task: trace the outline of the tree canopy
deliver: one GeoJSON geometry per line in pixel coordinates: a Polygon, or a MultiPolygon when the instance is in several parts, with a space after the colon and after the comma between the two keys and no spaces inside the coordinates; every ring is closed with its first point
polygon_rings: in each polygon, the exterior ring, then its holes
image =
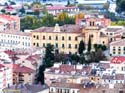
{"type": "Polygon", "coordinates": [[[79,45],[78,52],[80,54],[82,54],[85,49],[85,45],[83,41],[84,40],[81,40],[79,45]]]}
{"type": "Polygon", "coordinates": [[[116,4],[117,6],[116,11],[119,12],[125,12],[125,0],[116,0],[116,4]]]}
{"type": "Polygon", "coordinates": [[[44,60],[43,64],[47,67],[45,68],[53,66],[54,56],[54,46],[49,43],[49,45],[48,43],[46,47],[45,48],[46,52],[45,50],[45,56],[43,60],[44,60]]]}
{"type": "Polygon", "coordinates": [[[88,46],[88,48],[87,49],[89,53],[91,50],[91,37],[89,35],[88,46]]]}

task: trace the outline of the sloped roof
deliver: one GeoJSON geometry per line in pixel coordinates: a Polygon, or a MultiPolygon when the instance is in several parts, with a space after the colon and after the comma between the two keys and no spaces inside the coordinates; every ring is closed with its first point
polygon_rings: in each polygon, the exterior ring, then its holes
{"type": "Polygon", "coordinates": [[[123,56],[116,56],[111,59],[111,63],[116,64],[120,64],[124,62],[125,62],[125,57],[123,56]]]}

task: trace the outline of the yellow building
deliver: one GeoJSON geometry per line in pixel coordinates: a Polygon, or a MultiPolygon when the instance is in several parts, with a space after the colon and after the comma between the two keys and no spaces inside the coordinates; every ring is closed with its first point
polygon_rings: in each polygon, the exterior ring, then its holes
{"type": "Polygon", "coordinates": [[[79,25],[68,25],[60,26],[57,24],[56,23],[55,27],[42,27],[37,29],[33,31],[32,32],[32,46],[35,47],[44,47],[49,43],[53,44],[56,51],[57,52],[62,52],[67,53],[71,52],[73,53],[77,53],[77,52],[79,45],[80,41],[83,40],[84,40],[84,41],[87,46],[89,37],[90,35],[92,42],[92,44],[103,44],[108,45],[108,37],[106,37],[103,33],[99,31],[100,29],[96,25],[92,25],[94,24],[94,20],[93,22],[90,22],[90,24],[86,26],[86,28],[79,25]]]}

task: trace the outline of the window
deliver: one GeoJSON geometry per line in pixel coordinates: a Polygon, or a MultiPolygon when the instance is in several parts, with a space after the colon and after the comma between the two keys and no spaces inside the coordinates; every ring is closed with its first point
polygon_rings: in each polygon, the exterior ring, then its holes
{"type": "Polygon", "coordinates": [[[69,44],[69,48],[71,48],[71,44],[69,44]]]}
{"type": "Polygon", "coordinates": [[[56,40],[58,40],[58,36],[56,36],[56,40]]]}
{"type": "Polygon", "coordinates": [[[112,35],[112,33],[109,34],[112,35]]]}
{"type": "Polygon", "coordinates": [[[102,90],[102,93],[106,93],[106,91],[104,90],[102,90]]]}
{"type": "Polygon", "coordinates": [[[122,67],[121,70],[124,71],[124,67],[122,67]]]}
{"type": "Polygon", "coordinates": [[[39,40],[39,36],[37,35],[36,39],[39,40]]]}
{"type": "Polygon", "coordinates": [[[35,43],[32,44],[35,46],[35,43]]]}
{"type": "Polygon", "coordinates": [[[62,89],[60,89],[60,93],[62,93],[62,89]]]}
{"type": "Polygon", "coordinates": [[[118,52],[118,54],[121,54],[121,52],[118,52]]]}
{"type": "Polygon", "coordinates": [[[67,93],[70,93],[69,89],[68,88],[67,93]]]}
{"type": "Polygon", "coordinates": [[[119,93],[123,93],[123,90],[120,90],[119,93]]]}
{"type": "Polygon", "coordinates": [[[51,36],[49,36],[49,40],[51,40],[51,36]]]}
{"type": "Polygon", "coordinates": [[[39,47],[39,43],[37,43],[37,47],[39,47]]]}
{"type": "Polygon", "coordinates": [[[93,23],[92,27],[93,26],[95,25],[93,21],[92,23],[93,23]]]}
{"type": "Polygon", "coordinates": [[[113,51],[115,51],[115,48],[113,48],[113,51]]]}
{"type": "Polygon", "coordinates": [[[121,50],[120,46],[118,50],[121,51],[121,50]]]}
{"type": "Polygon", "coordinates": [[[45,36],[43,36],[43,40],[45,40],[45,36]]]}
{"type": "Polygon", "coordinates": [[[104,40],[102,43],[105,44],[104,40]]]}
{"type": "Polygon", "coordinates": [[[63,49],[65,47],[63,43],[62,46],[63,49]]]}
{"type": "Polygon", "coordinates": [[[71,37],[69,35],[69,40],[71,40],[71,37]]]}
{"type": "Polygon", "coordinates": [[[123,49],[125,52],[125,47],[123,49]]]}
{"type": "Polygon", "coordinates": [[[77,44],[75,44],[75,49],[77,49],[77,44]]]}
{"type": "Polygon", "coordinates": [[[58,43],[57,44],[56,42],[55,47],[58,48],[58,43]]]}
{"type": "Polygon", "coordinates": [[[62,36],[62,40],[64,40],[64,36],[62,36]]]}
{"type": "Polygon", "coordinates": [[[43,47],[45,47],[45,43],[43,43],[43,47]]]}
{"type": "Polygon", "coordinates": [[[53,92],[53,88],[52,87],[50,91],[53,92]]]}
{"type": "Polygon", "coordinates": [[[75,93],[75,90],[73,90],[72,93],[75,93]]]}
{"type": "Polygon", "coordinates": [[[77,37],[75,37],[76,42],[77,41],[77,37]]]}

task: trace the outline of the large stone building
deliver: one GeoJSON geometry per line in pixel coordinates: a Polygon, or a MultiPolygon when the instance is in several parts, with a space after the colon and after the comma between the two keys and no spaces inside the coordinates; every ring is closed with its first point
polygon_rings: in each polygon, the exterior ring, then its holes
{"type": "Polygon", "coordinates": [[[110,43],[110,55],[113,56],[124,56],[125,54],[125,39],[120,39],[122,40],[118,40],[110,43]]]}
{"type": "Polygon", "coordinates": [[[44,47],[48,44],[46,43],[50,43],[54,45],[55,51],[56,49],[58,53],[59,52],[70,53],[68,52],[76,53],[78,49],[80,41],[83,40],[85,43],[87,48],[88,41],[90,36],[92,42],[92,46],[94,44],[103,44],[108,45],[108,38],[104,33],[100,32],[100,27],[97,25],[95,23],[96,20],[92,19],[87,22],[87,26],[85,27],[83,27],[79,25],[69,25],[59,26],[57,23],[55,27],[43,27],[36,29],[33,31],[32,32],[32,46],[39,47],[44,47]]]}

